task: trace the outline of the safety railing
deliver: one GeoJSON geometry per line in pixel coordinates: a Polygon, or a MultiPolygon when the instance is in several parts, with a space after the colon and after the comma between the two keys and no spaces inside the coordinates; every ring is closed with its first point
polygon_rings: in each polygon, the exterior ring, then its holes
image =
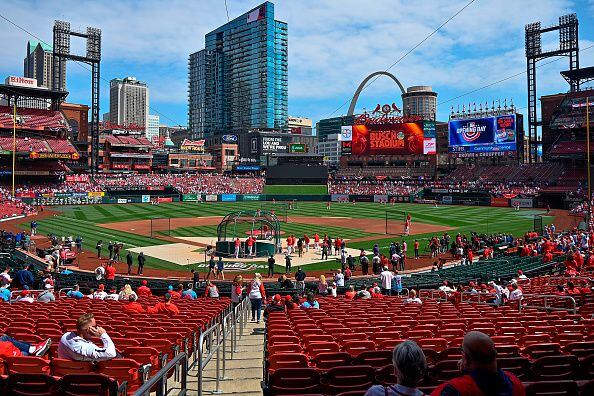
{"type": "Polygon", "coordinates": [[[447,293],[439,290],[431,289],[419,289],[419,291],[418,295],[420,299],[426,299],[428,298],[433,299],[439,301],[447,301],[447,293]]]}
{"type": "Polygon", "coordinates": [[[194,360],[189,367],[191,369],[196,368],[197,374],[197,395],[202,396],[204,383],[204,371],[209,363],[214,359],[215,365],[215,393],[220,393],[220,381],[225,379],[227,355],[229,354],[232,360],[237,350],[237,340],[243,336],[244,329],[247,324],[248,314],[249,299],[245,298],[236,307],[231,307],[223,312],[218,320],[200,334],[197,341],[195,340],[194,360]]]}
{"type": "Polygon", "coordinates": [[[134,396],[148,396],[154,391],[156,396],[169,396],[171,395],[184,396],[188,393],[187,388],[188,356],[186,353],[182,352],[175,356],[160,370],[153,376],[143,383],[140,387],[134,394],[134,396]],[[169,373],[174,370],[179,370],[181,374],[179,381],[179,392],[175,386],[170,386],[170,389],[167,389],[167,384],[169,373]],[[175,393],[172,391],[178,391],[175,393]]]}
{"type": "Polygon", "coordinates": [[[577,314],[577,305],[575,300],[572,296],[540,294],[524,294],[520,304],[519,305],[519,310],[530,308],[552,311],[568,311],[574,314],[577,314]]]}
{"type": "Polygon", "coordinates": [[[461,303],[467,303],[496,306],[500,304],[497,303],[498,299],[497,294],[493,293],[484,293],[476,292],[476,293],[464,291],[460,293],[461,295],[461,303]]]}

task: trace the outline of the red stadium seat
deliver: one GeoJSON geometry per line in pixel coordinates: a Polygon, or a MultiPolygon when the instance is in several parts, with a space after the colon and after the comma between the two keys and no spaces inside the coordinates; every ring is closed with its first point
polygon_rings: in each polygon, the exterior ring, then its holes
{"type": "Polygon", "coordinates": [[[326,370],[330,369],[334,367],[350,365],[351,361],[351,355],[346,352],[322,352],[315,355],[312,359],[312,363],[317,369],[326,370]]]}
{"type": "Polygon", "coordinates": [[[325,374],[323,384],[327,393],[336,394],[343,392],[360,391],[365,391],[373,384],[375,377],[375,370],[370,366],[345,366],[341,367],[336,367],[331,369],[325,374]]]}
{"type": "Polygon", "coordinates": [[[308,367],[308,360],[306,355],[301,353],[279,353],[268,357],[270,358],[268,359],[269,365],[269,370],[272,372],[280,368],[303,368],[308,367]]]}
{"type": "Polygon", "coordinates": [[[60,382],[61,388],[61,395],[66,396],[114,396],[118,394],[118,386],[117,382],[105,375],[101,374],[67,374],[61,378],[60,382]]]}
{"type": "Polygon", "coordinates": [[[296,353],[301,353],[302,351],[302,347],[298,344],[278,344],[274,345],[268,346],[268,351],[269,355],[273,355],[279,353],[285,353],[289,352],[296,353]]]}
{"type": "Polygon", "coordinates": [[[345,352],[348,352],[351,356],[356,357],[361,353],[366,351],[375,350],[375,343],[372,341],[351,341],[344,343],[342,347],[345,352]]]}
{"type": "Polygon", "coordinates": [[[578,394],[578,384],[574,381],[542,381],[540,382],[534,382],[527,385],[525,389],[527,396],[569,396],[578,394]]]}
{"type": "Polygon", "coordinates": [[[92,373],[95,368],[92,362],[73,361],[68,359],[54,358],[51,362],[52,371],[52,375],[59,377],[61,377],[67,374],[79,374],[92,373]]]}
{"type": "Polygon", "coordinates": [[[8,374],[19,373],[42,374],[50,374],[51,372],[49,361],[46,360],[40,357],[30,356],[19,356],[17,357],[5,357],[4,359],[6,366],[8,374]]]}
{"type": "Polygon", "coordinates": [[[60,389],[58,382],[55,378],[45,374],[19,373],[15,373],[8,376],[4,385],[5,395],[26,396],[54,396],[58,394],[60,389]]]}
{"type": "Polygon", "coordinates": [[[573,379],[578,370],[579,366],[577,357],[572,355],[560,355],[556,356],[545,356],[538,359],[533,362],[531,368],[534,378],[539,381],[547,381],[560,380],[573,379]]]}
{"type": "Polygon", "coordinates": [[[376,351],[365,351],[359,354],[354,358],[352,363],[353,365],[370,366],[376,369],[380,369],[388,365],[392,364],[393,354],[390,350],[378,350],[376,351]]]}
{"type": "Polygon", "coordinates": [[[315,368],[279,368],[279,369],[270,374],[268,390],[272,396],[277,395],[293,395],[319,392],[321,390],[320,379],[320,375],[315,368]]]}
{"type": "Polygon", "coordinates": [[[338,352],[340,348],[338,344],[334,342],[314,342],[306,345],[306,351],[309,356],[313,357],[320,353],[331,352],[338,352]]]}

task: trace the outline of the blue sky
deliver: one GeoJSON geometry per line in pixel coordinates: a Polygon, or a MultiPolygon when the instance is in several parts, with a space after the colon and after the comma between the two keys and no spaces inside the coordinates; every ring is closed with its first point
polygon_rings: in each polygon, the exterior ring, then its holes
{"type": "MultiPolygon", "coordinates": [[[[359,83],[371,72],[385,69],[469,1],[426,0],[419,2],[388,0],[281,0],[274,2],[276,18],[289,24],[289,114],[319,119],[346,113],[350,99],[359,83]]],[[[70,21],[73,29],[94,26],[102,29],[103,43],[101,113],[108,110],[108,80],[117,77],[134,76],[149,83],[151,112],[161,115],[161,123],[187,125],[187,63],[189,54],[203,48],[205,34],[227,21],[224,0],[178,1],[114,1],[96,0],[26,1],[4,0],[1,14],[51,44],[53,20],[58,19],[70,21]]],[[[438,94],[438,119],[447,119],[451,106],[510,98],[526,114],[526,74],[454,100],[450,99],[525,70],[524,45],[524,24],[540,20],[546,25],[555,23],[560,15],[576,11],[580,22],[580,47],[584,49],[594,44],[594,0],[477,0],[439,32],[390,70],[405,85],[431,85],[438,94]]],[[[0,48],[0,76],[22,75],[28,35],[0,18],[0,30],[4,39],[0,48]]],[[[380,78],[362,92],[357,109],[371,109],[378,103],[402,103],[397,88],[388,78],[380,78]]],[[[538,69],[538,94],[566,92],[568,87],[558,72],[568,68],[567,58],[538,69]]],[[[69,101],[88,104],[90,100],[90,72],[70,62],[67,73],[69,101]]],[[[235,18],[263,1],[228,0],[230,18],[235,18]]],[[[594,48],[580,52],[580,65],[594,66],[594,48]]],[[[543,35],[543,49],[557,47],[558,35],[543,35]]],[[[84,52],[83,42],[73,41],[73,52],[84,52]]]]}

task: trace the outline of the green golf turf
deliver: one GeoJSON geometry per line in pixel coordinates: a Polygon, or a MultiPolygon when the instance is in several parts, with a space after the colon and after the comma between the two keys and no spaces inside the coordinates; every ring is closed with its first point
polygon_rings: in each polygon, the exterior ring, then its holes
{"type": "MultiPolygon", "coordinates": [[[[448,206],[434,207],[430,205],[409,204],[383,205],[375,203],[358,203],[354,205],[346,203],[333,203],[328,211],[325,202],[296,202],[290,211],[284,202],[237,202],[233,203],[163,203],[159,205],[141,204],[101,205],[75,206],[54,208],[62,213],[39,221],[38,232],[42,234],[54,233],[60,236],[71,236],[82,235],[84,248],[93,251],[97,240],[101,239],[106,243],[111,240],[123,242],[126,247],[140,247],[169,243],[163,240],[130,233],[103,228],[96,224],[158,218],[221,216],[237,210],[258,209],[274,210],[281,221],[288,217],[289,223],[281,222],[281,230],[286,234],[300,235],[315,232],[348,239],[377,236],[374,240],[348,243],[350,247],[371,250],[374,243],[378,243],[382,251],[386,253],[390,242],[406,240],[410,248],[416,238],[421,242],[421,251],[426,247],[427,239],[433,234],[425,234],[406,237],[370,233],[357,227],[350,228],[289,222],[292,217],[351,217],[354,225],[360,219],[387,219],[400,222],[408,212],[412,215],[413,227],[415,222],[448,226],[454,228],[448,234],[477,232],[482,233],[510,233],[516,236],[521,236],[528,230],[532,230],[534,215],[545,213],[539,210],[529,210],[515,211],[511,208],[448,206]]],[[[216,226],[178,228],[171,231],[171,236],[216,236],[216,226]]],[[[150,258],[147,262],[147,267],[162,269],[187,270],[187,268],[165,261],[150,258]]],[[[319,270],[336,268],[335,262],[311,264],[307,268],[319,270]]],[[[551,217],[545,217],[545,223],[550,223],[551,217]]],[[[22,228],[28,228],[28,223],[22,223],[22,228]]],[[[400,233],[400,229],[388,232],[400,233]]]]}

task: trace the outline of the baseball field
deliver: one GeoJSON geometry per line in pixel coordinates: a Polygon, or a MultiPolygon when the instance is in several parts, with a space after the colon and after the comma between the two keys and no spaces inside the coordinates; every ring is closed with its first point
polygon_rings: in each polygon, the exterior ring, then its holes
{"type": "MultiPolygon", "coordinates": [[[[205,247],[217,240],[217,226],[224,215],[237,210],[273,210],[280,220],[283,239],[290,234],[300,236],[306,233],[311,236],[316,232],[322,237],[325,233],[334,238],[339,237],[347,240],[347,247],[353,250],[363,248],[369,252],[375,243],[379,244],[382,252],[387,253],[390,242],[407,240],[411,257],[413,241],[417,238],[421,245],[421,253],[427,252],[427,239],[435,235],[477,232],[482,233],[510,233],[518,237],[534,227],[534,216],[546,214],[541,210],[531,209],[516,211],[510,208],[420,205],[422,204],[334,203],[328,208],[325,202],[294,202],[291,209],[285,202],[236,202],[232,203],[189,203],[131,204],[75,206],[53,208],[51,215],[39,220],[38,233],[44,235],[52,233],[61,236],[82,236],[85,253],[81,255],[81,268],[94,266],[95,246],[98,240],[104,241],[103,255],[107,254],[107,245],[110,241],[124,243],[123,258],[128,250],[135,256],[142,250],[147,257],[146,268],[165,273],[188,272],[191,267],[204,271],[206,258],[205,247]],[[412,218],[411,235],[403,237],[404,219],[408,213],[412,218]]],[[[264,258],[241,263],[229,262],[229,270],[235,269],[246,272],[266,272],[264,258]]],[[[321,271],[337,268],[336,257],[326,261],[316,257],[304,264],[307,271],[321,271]]],[[[543,224],[553,222],[553,217],[544,216],[543,224]]],[[[281,255],[276,262],[282,265],[284,261],[281,255]]],[[[28,228],[28,223],[21,223],[20,228],[28,228]]],[[[243,239],[247,235],[237,235],[243,239]]]]}

